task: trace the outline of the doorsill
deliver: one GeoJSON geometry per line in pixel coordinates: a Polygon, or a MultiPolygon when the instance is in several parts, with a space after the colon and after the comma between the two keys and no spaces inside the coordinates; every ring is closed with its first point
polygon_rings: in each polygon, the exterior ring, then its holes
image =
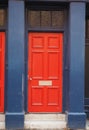
{"type": "Polygon", "coordinates": [[[61,129],[61,130],[65,128],[66,128],[65,114],[61,114],[57,113],[53,114],[55,113],[47,113],[49,114],[45,113],[44,114],[42,113],[36,113],[38,114],[34,113],[35,114],[31,113],[32,114],[28,113],[30,114],[25,114],[25,121],[24,126],[25,124],[25,129],[33,129],[40,130],[44,129],[47,130],[45,129],[49,130],[47,129],[51,130],[54,129],[52,130],[57,129],[55,130],[60,129],[61,129]]]}

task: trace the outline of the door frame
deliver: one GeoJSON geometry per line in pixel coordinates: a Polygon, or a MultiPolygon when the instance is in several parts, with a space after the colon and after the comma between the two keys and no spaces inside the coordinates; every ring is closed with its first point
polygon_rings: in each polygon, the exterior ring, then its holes
{"type": "MultiPolygon", "coordinates": [[[[67,33],[68,27],[67,29],[68,24],[68,20],[67,16],[68,14],[68,10],[67,6],[69,5],[65,6],[63,4],[63,8],[62,6],[61,8],[66,9],[65,16],[65,22],[66,20],[64,27],[62,28],[57,29],[49,28],[29,28],[27,22],[27,10],[28,10],[30,6],[26,8],[26,23],[25,27],[26,31],[25,36],[25,74],[24,89],[24,107],[25,113],[28,113],[28,76],[27,78],[28,70],[28,33],[33,32],[42,32],[47,33],[45,32],[53,33],[51,32],[58,33],[63,33],[63,82],[62,95],[63,93],[62,98],[62,113],[65,113],[66,107],[67,107],[66,104],[67,90],[68,86],[68,82],[65,83],[66,79],[66,76],[68,76],[69,68],[69,58],[68,49],[69,49],[68,45],[69,47],[68,42],[68,37],[67,39],[68,35],[67,33]],[[68,53],[67,54],[67,55],[64,54],[68,53]]],[[[55,10],[56,8],[56,6],[51,6],[47,8],[49,8],[49,10],[55,10]]],[[[42,10],[43,9],[44,9],[45,6],[40,6],[42,10]]],[[[31,8],[35,9],[34,8],[34,7],[31,6],[31,8]]],[[[60,6],[57,6],[58,7],[60,8],[60,6]]],[[[38,7],[37,7],[38,9],[40,8],[38,7]]],[[[35,2],[34,3],[35,5],[35,2]]]]}

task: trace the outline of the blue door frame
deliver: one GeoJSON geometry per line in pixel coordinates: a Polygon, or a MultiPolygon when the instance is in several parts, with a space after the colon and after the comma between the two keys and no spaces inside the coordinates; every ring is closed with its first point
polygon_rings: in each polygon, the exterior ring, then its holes
{"type": "MultiPolygon", "coordinates": [[[[24,87],[25,85],[24,94],[24,107],[26,114],[28,111],[28,94],[27,96],[28,92],[28,77],[27,79],[28,71],[28,67],[27,69],[28,65],[28,32],[58,32],[58,33],[62,32],[64,37],[63,38],[63,100],[62,109],[62,113],[65,113],[66,109],[66,103],[67,91],[69,78],[68,75],[69,68],[68,59],[69,55],[68,52],[69,48],[68,50],[69,47],[68,42],[68,37],[67,39],[68,35],[67,33],[68,27],[68,22],[67,18],[68,12],[68,4],[61,4],[61,7],[60,5],[57,1],[57,6],[54,6],[50,4],[50,5],[46,3],[44,4],[40,3],[40,7],[39,4],[37,5],[36,9],[41,10],[39,9],[43,10],[47,9],[48,10],[54,10],[52,11],[59,9],[66,10],[65,16],[65,20],[64,27],[62,29],[58,28],[60,29],[56,28],[58,29],[47,28],[49,29],[45,28],[33,28],[35,29],[29,28],[29,26],[27,24],[27,20],[26,23],[26,28],[25,41],[26,45],[25,43],[25,82],[23,83],[25,83],[24,87]]],[[[35,2],[33,6],[31,6],[31,4],[27,5],[28,6],[26,10],[26,11],[30,9],[30,5],[31,7],[31,9],[34,9],[35,2]]],[[[26,21],[27,19],[27,14],[26,16],[26,21]]]]}
{"type": "MultiPolygon", "coordinates": [[[[14,128],[24,128],[24,79],[25,61],[24,57],[25,43],[25,16],[24,18],[25,11],[24,6],[25,8],[25,4],[24,0],[18,0],[20,1],[14,0],[9,0],[8,5],[8,62],[7,83],[7,88],[6,97],[7,95],[6,102],[6,111],[5,115],[6,127],[7,129],[14,128]]],[[[68,40],[69,44],[69,50],[68,54],[69,56],[68,61],[68,65],[66,69],[69,72],[66,72],[66,76],[67,88],[67,103],[66,107],[67,111],[67,126],[70,128],[84,128],[85,126],[86,116],[84,112],[84,66],[85,62],[84,59],[85,51],[84,53],[85,47],[84,48],[85,38],[85,26],[84,28],[85,20],[85,3],[83,2],[71,2],[70,4],[68,17],[69,17],[67,30],[66,30],[69,35],[68,40]],[[76,25],[76,21],[77,19],[77,23],[76,25]],[[69,77],[67,80],[67,76],[69,77]]]]}

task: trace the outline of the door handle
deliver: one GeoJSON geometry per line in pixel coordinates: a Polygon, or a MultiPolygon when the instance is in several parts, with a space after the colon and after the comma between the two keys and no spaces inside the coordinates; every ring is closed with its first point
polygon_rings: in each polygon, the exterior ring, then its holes
{"type": "Polygon", "coordinates": [[[29,77],[29,74],[28,76],[28,80],[32,80],[32,77],[29,77]]]}

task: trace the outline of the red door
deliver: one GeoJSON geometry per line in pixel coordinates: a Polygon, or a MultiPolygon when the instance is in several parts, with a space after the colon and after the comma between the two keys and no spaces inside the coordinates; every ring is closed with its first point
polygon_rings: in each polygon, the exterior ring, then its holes
{"type": "Polygon", "coordinates": [[[28,38],[28,77],[28,112],[62,112],[62,73],[62,60],[63,38],[63,34],[61,33],[29,33],[28,38]]]}
{"type": "Polygon", "coordinates": [[[4,79],[5,73],[4,75],[5,71],[5,33],[4,32],[0,32],[0,112],[4,112],[4,79]]]}

